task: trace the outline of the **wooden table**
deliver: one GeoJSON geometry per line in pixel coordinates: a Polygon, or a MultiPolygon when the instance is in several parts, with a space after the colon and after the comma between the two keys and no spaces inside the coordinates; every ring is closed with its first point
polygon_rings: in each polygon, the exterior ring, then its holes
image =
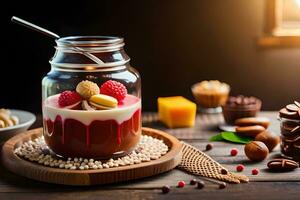
{"type": "MultiPolygon", "coordinates": [[[[32,200],[51,199],[86,199],[90,200],[97,199],[173,199],[228,199],[263,199],[261,200],[270,199],[300,199],[300,168],[293,172],[271,174],[265,170],[265,162],[261,163],[249,163],[243,153],[243,146],[220,142],[215,142],[213,150],[206,152],[229,169],[234,171],[235,166],[239,163],[244,163],[246,166],[245,174],[249,175],[251,182],[247,184],[229,184],[224,190],[218,189],[217,185],[206,181],[205,188],[201,190],[197,189],[193,186],[188,185],[184,188],[176,188],[176,185],[179,180],[183,180],[187,182],[191,179],[196,177],[176,169],[161,175],[125,183],[102,186],[82,187],[76,187],[48,184],[31,180],[12,174],[0,165],[0,199],[28,199],[32,200]],[[162,194],[160,188],[167,184],[172,186],[171,192],[167,194],[162,194]],[[228,156],[232,147],[239,148],[239,155],[235,157],[228,156]],[[252,176],[250,172],[253,167],[260,167],[261,173],[257,176],[252,176]]],[[[143,118],[144,126],[149,126],[167,131],[180,139],[189,143],[200,149],[204,149],[208,138],[218,132],[217,125],[223,122],[222,116],[218,114],[204,115],[198,115],[196,126],[190,129],[166,129],[156,120],[156,113],[145,113],[143,118]]],[[[272,121],[270,129],[278,133],[279,131],[279,124],[276,119],[276,112],[262,112],[261,115],[269,117],[272,121]]],[[[40,116],[34,126],[35,127],[41,126],[41,119],[40,116]]],[[[275,156],[279,153],[278,148],[270,157],[275,156]]]]}

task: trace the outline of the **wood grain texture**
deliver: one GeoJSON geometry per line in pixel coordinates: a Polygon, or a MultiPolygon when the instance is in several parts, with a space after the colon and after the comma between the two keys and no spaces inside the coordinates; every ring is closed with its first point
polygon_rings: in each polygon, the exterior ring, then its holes
{"type": "MultiPolygon", "coordinates": [[[[197,115],[195,127],[187,128],[169,129],[159,122],[156,113],[148,113],[143,116],[148,125],[157,129],[163,130],[173,135],[178,138],[187,142],[199,149],[203,151],[232,172],[236,172],[236,166],[239,164],[243,164],[246,166],[243,174],[247,175],[251,181],[300,181],[300,168],[296,169],[297,170],[281,173],[268,171],[267,163],[270,159],[280,157],[280,146],[278,145],[263,162],[251,162],[244,153],[244,145],[225,142],[208,142],[208,139],[212,136],[217,134],[222,131],[218,129],[218,125],[224,122],[222,114],[205,114],[197,115]],[[233,148],[237,148],[239,152],[237,156],[230,156],[230,150],[233,148]],[[206,143],[212,143],[214,147],[211,151],[205,151],[206,143]],[[251,171],[254,167],[260,170],[259,175],[252,175],[251,171]]],[[[277,118],[278,116],[277,112],[260,112],[259,116],[270,118],[270,127],[267,129],[277,135],[280,135],[280,124],[277,118]]]]}
{"type": "MultiPolygon", "coordinates": [[[[15,200],[51,200],[55,199],[66,200],[72,198],[72,200],[80,200],[87,199],[91,200],[98,199],[162,199],[179,200],[183,199],[187,200],[192,199],[228,199],[239,200],[243,199],[252,200],[261,199],[266,200],[270,199],[274,200],[293,199],[298,199],[300,195],[300,182],[295,180],[300,177],[300,175],[294,174],[294,172],[272,174],[271,177],[277,177],[269,181],[259,179],[265,176],[263,168],[258,176],[253,176],[249,175],[252,167],[258,167],[259,163],[249,163],[243,154],[243,145],[234,145],[239,151],[238,156],[233,157],[229,156],[229,152],[233,144],[220,142],[215,142],[213,150],[206,153],[233,171],[236,165],[243,161],[247,167],[243,173],[249,176],[252,182],[245,184],[228,184],[225,189],[219,190],[217,185],[209,182],[205,182],[206,186],[201,190],[195,189],[195,187],[188,185],[184,188],[176,188],[177,182],[181,180],[188,182],[193,178],[197,177],[176,169],[157,175],[140,179],[119,183],[104,185],[97,185],[85,187],[78,187],[63,185],[58,185],[40,182],[17,175],[5,169],[0,162],[0,199],[15,200]],[[172,188],[169,194],[163,195],[160,188],[168,183],[172,188]]],[[[148,123],[144,120],[144,125],[157,128],[163,130],[176,136],[179,135],[180,139],[191,144],[204,151],[207,142],[207,138],[219,132],[216,121],[222,121],[222,115],[217,115],[205,116],[201,114],[197,116],[197,123],[193,130],[183,129],[168,129],[158,122],[148,123]],[[208,119],[212,119],[212,124],[208,119]]],[[[260,115],[271,118],[271,125],[270,129],[279,134],[279,124],[277,120],[277,112],[261,112],[260,115]]],[[[38,116],[37,121],[34,127],[41,127],[42,118],[38,116]]],[[[155,118],[155,113],[143,113],[146,118],[152,117],[155,118]]],[[[274,155],[279,154],[279,147],[274,151],[274,155]]],[[[298,168],[297,173],[300,173],[298,168]]],[[[261,166],[264,167],[263,162],[261,166]]]]}
{"type": "Polygon", "coordinates": [[[15,148],[16,148],[26,141],[36,138],[42,135],[42,128],[32,130],[22,133],[7,141],[3,146],[1,159],[4,166],[11,171],[15,173],[32,179],[50,183],[53,183],[67,185],[86,185],[105,184],[132,180],[151,176],[168,171],[176,167],[180,163],[181,157],[181,143],[174,137],[162,131],[149,128],[142,128],[142,134],[151,136],[163,140],[169,148],[169,152],[157,160],[153,160],[149,162],[145,162],[138,164],[113,168],[93,170],[71,170],[48,167],[24,160],[13,153],[15,148]]]}
{"type": "MultiPolygon", "coordinates": [[[[150,127],[164,131],[171,134],[179,139],[184,140],[203,140],[207,141],[211,136],[216,134],[221,131],[218,127],[219,125],[224,123],[224,119],[221,113],[217,114],[198,114],[195,121],[195,126],[190,128],[180,128],[170,129],[165,126],[158,120],[157,113],[153,112],[143,114],[143,122],[144,126],[150,127]]],[[[274,112],[262,112],[258,115],[269,118],[271,122],[268,130],[275,132],[276,134],[280,134],[280,125],[277,119],[278,115],[274,112]]]]}

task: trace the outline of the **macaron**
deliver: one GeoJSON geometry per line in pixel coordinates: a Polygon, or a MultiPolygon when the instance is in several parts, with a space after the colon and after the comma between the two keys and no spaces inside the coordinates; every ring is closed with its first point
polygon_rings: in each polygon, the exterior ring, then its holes
{"type": "Polygon", "coordinates": [[[262,117],[248,117],[246,118],[241,118],[236,120],[235,123],[236,126],[253,126],[258,125],[262,126],[267,129],[270,123],[270,120],[268,118],[262,117]]]}
{"type": "Polygon", "coordinates": [[[265,129],[264,127],[259,125],[254,125],[256,126],[248,126],[240,127],[236,127],[236,133],[241,136],[253,137],[253,138],[257,136],[260,133],[266,130],[265,129]]]}
{"type": "Polygon", "coordinates": [[[97,108],[98,109],[109,109],[116,108],[118,104],[118,100],[113,97],[106,95],[101,94],[97,94],[90,97],[89,101],[90,105],[91,105],[97,108]]]}

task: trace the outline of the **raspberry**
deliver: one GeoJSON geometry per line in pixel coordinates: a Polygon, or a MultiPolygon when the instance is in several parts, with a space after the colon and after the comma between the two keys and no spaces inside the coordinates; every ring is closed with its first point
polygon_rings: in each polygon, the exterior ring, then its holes
{"type": "Polygon", "coordinates": [[[243,171],[245,167],[244,165],[240,164],[238,166],[237,164],[236,170],[239,172],[243,171]]]}
{"type": "Polygon", "coordinates": [[[59,97],[58,102],[59,106],[64,107],[72,105],[79,102],[80,100],[81,102],[81,97],[77,92],[73,91],[65,91],[61,93],[59,97]]]}
{"type": "Polygon", "coordinates": [[[178,187],[181,188],[183,188],[185,186],[185,182],[183,181],[179,181],[178,183],[178,187]]]}
{"type": "Polygon", "coordinates": [[[236,156],[238,154],[238,150],[235,148],[231,149],[231,153],[230,151],[231,156],[236,156]]]}
{"type": "Polygon", "coordinates": [[[253,169],[252,170],[252,175],[257,175],[259,172],[259,170],[255,168],[253,169]]]}
{"type": "Polygon", "coordinates": [[[101,85],[100,89],[100,93],[103,94],[114,97],[115,98],[120,102],[124,100],[124,99],[127,94],[127,90],[125,86],[121,83],[116,81],[110,80],[101,85]]]}

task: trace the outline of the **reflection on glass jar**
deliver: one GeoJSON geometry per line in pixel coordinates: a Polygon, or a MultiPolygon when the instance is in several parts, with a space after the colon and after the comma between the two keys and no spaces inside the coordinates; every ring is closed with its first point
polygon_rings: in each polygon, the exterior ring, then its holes
{"type": "Polygon", "coordinates": [[[44,133],[45,140],[50,149],[60,156],[69,157],[106,158],[120,156],[130,152],[138,142],[141,134],[141,81],[138,72],[130,66],[128,56],[123,49],[124,43],[122,38],[112,37],[88,36],[84,37],[67,37],[57,40],[56,51],[54,57],[50,60],[51,66],[51,70],[43,80],[42,82],[44,133]]]}

